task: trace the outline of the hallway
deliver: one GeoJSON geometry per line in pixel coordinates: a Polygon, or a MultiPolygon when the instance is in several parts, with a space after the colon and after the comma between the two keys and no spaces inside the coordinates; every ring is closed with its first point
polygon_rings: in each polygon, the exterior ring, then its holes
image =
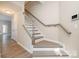
{"type": "Polygon", "coordinates": [[[14,41],[15,40],[13,40],[9,38],[11,37],[6,34],[4,34],[3,37],[3,39],[0,38],[0,47],[2,47],[0,50],[1,57],[4,58],[27,58],[25,57],[29,58],[33,56],[28,52],[25,50],[14,41]],[[1,43],[2,43],[2,44],[1,45],[1,43]],[[1,52],[1,50],[2,50],[2,51],[1,52]],[[17,51],[17,52],[16,53],[16,51],[17,51]]]}

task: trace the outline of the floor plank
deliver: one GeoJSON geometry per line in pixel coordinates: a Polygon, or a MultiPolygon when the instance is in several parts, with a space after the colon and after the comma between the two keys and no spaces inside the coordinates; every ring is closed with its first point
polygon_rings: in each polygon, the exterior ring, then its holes
{"type": "Polygon", "coordinates": [[[31,54],[27,51],[24,49],[13,40],[7,37],[9,36],[5,35],[3,36],[6,38],[2,39],[2,44],[3,42],[2,47],[2,54],[1,52],[2,56],[0,57],[5,58],[31,58],[32,56],[32,54],[31,54]]]}

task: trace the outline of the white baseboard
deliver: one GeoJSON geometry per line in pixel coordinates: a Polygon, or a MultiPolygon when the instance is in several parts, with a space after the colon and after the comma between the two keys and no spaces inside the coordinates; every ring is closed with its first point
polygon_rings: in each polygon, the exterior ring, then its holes
{"type": "Polygon", "coordinates": [[[30,53],[32,54],[34,52],[31,51],[19,42],[16,43],[18,44],[30,53]]]}

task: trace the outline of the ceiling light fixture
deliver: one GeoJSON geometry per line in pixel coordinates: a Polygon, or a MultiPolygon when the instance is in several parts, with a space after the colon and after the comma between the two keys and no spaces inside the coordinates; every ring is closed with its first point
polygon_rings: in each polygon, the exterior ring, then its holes
{"type": "Polygon", "coordinates": [[[10,11],[6,11],[6,13],[11,14],[11,12],[10,11]]]}
{"type": "Polygon", "coordinates": [[[14,13],[13,10],[9,9],[3,9],[2,11],[7,14],[12,15],[14,13]]]}

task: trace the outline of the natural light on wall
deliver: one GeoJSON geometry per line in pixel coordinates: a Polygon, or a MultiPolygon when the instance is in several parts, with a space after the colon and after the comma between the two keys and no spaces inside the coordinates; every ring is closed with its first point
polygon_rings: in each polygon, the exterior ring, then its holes
{"type": "Polygon", "coordinates": [[[4,8],[0,10],[2,12],[8,15],[13,15],[14,13],[14,11],[10,9],[8,9],[4,8]]]}

